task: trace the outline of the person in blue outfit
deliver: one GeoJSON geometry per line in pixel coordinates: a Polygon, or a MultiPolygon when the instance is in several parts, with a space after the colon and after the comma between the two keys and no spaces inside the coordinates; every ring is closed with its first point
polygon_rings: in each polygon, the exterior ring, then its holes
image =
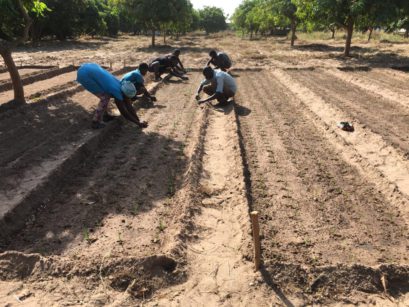
{"type": "Polygon", "coordinates": [[[92,128],[96,129],[104,127],[103,119],[110,120],[114,118],[111,116],[104,116],[106,113],[110,99],[114,98],[115,103],[123,117],[136,124],[141,128],[145,128],[149,125],[145,122],[141,122],[138,117],[130,99],[136,95],[136,89],[132,82],[126,81],[120,81],[114,76],[96,63],[86,63],[79,68],[77,74],[77,81],[87,90],[99,98],[100,100],[95,112],[92,123],[92,128]]]}
{"type": "Polygon", "coordinates": [[[137,69],[133,71],[129,72],[122,77],[121,82],[125,81],[129,81],[130,82],[135,86],[136,90],[136,95],[132,98],[137,98],[138,95],[142,95],[145,97],[149,98],[152,102],[156,101],[156,97],[150,94],[148,90],[146,88],[144,84],[144,76],[147,74],[148,70],[148,64],[144,63],[141,63],[137,69]]]}

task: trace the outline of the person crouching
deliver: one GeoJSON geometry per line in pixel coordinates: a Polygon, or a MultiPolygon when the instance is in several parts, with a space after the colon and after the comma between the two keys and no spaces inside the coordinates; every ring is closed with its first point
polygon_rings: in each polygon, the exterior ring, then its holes
{"type": "Polygon", "coordinates": [[[196,98],[199,104],[211,101],[217,99],[218,103],[214,107],[223,107],[229,105],[229,98],[233,98],[237,91],[237,87],[235,79],[232,76],[225,72],[217,70],[214,70],[208,66],[203,69],[203,75],[205,76],[205,80],[202,81],[199,87],[197,93],[196,98]],[[209,96],[207,99],[200,100],[200,94],[202,90],[209,96]]]}

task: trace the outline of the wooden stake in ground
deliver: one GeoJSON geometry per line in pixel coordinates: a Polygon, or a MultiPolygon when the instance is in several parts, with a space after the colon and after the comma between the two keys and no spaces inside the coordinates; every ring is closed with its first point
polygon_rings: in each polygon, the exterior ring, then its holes
{"type": "Polygon", "coordinates": [[[259,270],[261,261],[261,247],[260,243],[259,226],[259,219],[258,221],[259,216],[259,212],[258,211],[254,211],[250,213],[251,217],[252,227],[253,236],[254,248],[254,255],[255,271],[259,270]]]}

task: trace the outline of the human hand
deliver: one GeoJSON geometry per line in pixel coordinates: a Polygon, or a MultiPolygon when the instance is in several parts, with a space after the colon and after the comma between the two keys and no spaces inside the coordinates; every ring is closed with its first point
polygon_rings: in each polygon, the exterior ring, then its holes
{"type": "Polygon", "coordinates": [[[158,99],[154,96],[150,96],[150,100],[153,102],[156,102],[157,100],[158,99]]]}
{"type": "Polygon", "coordinates": [[[180,77],[183,79],[181,80],[189,80],[189,78],[185,76],[180,77]]]}
{"type": "Polygon", "coordinates": [[[139,127],[143,129],[143,128],[147,128],[148,127],[148,123],[145,121],[141,122],[138,124],[139,127]]]}
{"type": "Polygon", "coordinates": [[[200,96],[198,93],[195,97],[195,98],[198,102],[200,100],[200,96]]]}

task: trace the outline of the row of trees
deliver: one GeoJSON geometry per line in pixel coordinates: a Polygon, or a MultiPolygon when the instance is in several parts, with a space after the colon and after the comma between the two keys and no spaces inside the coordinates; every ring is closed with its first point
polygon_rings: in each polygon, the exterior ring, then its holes
{"type": "Polygon", "coordinates": [[[291,46],[293,46],[296,38],[296,29],[302,27],[305,31],[320,30],[330,30],[334,36],[336,29],[342,29],[346,31],[345,55],[349,57],[350,53],[351,43],[354,30],[366,31],[369,30],[370,36],[374,28],[381,27],[388,31],[405,28],[407,37],[409,32],[409,0],[244,0],[241,5],[237,8],[232,18],[233,23],[236,28],[249,33],[251,38],[254,33],[272,33],[278,30],[285,30],[289,29],[291,33],[291,46]]]}
{"type": "MultiPolygon", "coordinates": [[[[30,1],[22,0],[23,5],[29,8],[27,12],[32,21],[28,38],[33,41],[38,41],[45,37],[54,37],[60,40],[71,38],[81,35],[103,35],[116,36],[119,31],[137,34],[144,32],[154,33],[158,31],[179,35],[188,31],[203,29],[209,32],[223,30],[227,27],[225,17],[221,9],[213,7],[206,7],[201,10],[194,10],[190,0],[64,0],[52,0],[30,1]],[[31,5],[43,6],[41,15],[30,9],[31,5]]],[[[0,0],[0,37],[5,38],[15,36],[20,33],[23,20],[21,12],[17,10],[17,4],[12,0],[0,0]]],[[[154,34],[152,44],[156,44],[154,34]]]]}
{"type": "Polygon", "coordinates": [[[14,91],[14,104],[21,104],[25,103],[24,91],[19,74],[12,57],[12,52],[16,46],[29,40],[36,41],[40,40],[44,37],[54,37],[61,40],[85,34],[90,35],[117,35],[119,31],[138,33],[152,33],[152,46],[155,46],[155,36],[158,30],[164,34],[164,39],[167,33],[171,33],[177,36],[191,30],[203,29],[208,33],[220,31],[227,28],[226,19],[221,9],[214,7],[206,7],[199,11],[194,10],[190,0],[56,0],[0,0],[0,54],[10,74],[14,91]]]}

